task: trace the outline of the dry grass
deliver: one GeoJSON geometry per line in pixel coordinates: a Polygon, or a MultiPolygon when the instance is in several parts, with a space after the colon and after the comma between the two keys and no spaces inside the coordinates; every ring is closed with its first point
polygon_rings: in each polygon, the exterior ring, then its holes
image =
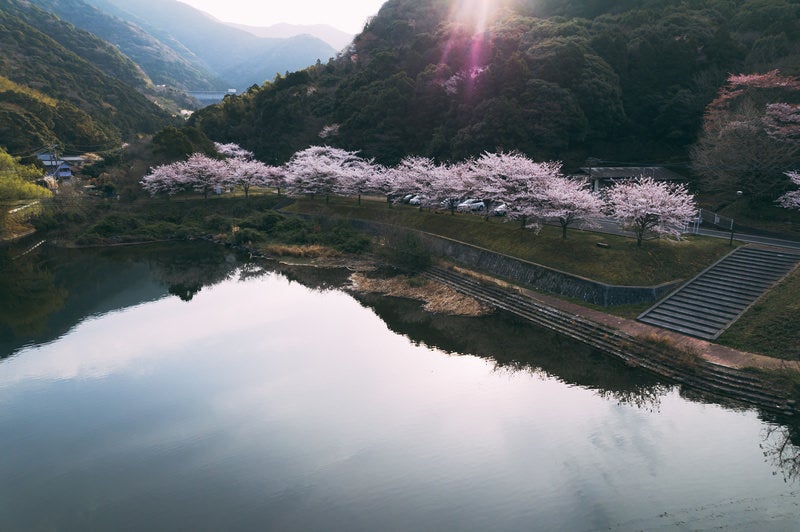
{"type": "Polygon", "coordinates": [[[282,257],[319,258],[330,258],[342,256],[340,252],[332,248],[319,245],[297,245],[275,244],[270,244],[262,247],[264,252],[272,256],[282,257]]]}
{"type": "Polygon", "coordinates": [[[386,279],[380,278],[372,278],[360,273],[356,273],[351,276],[352,287],[359,291],[380,293],[391,296],[408,298],[425,302],[424,309],[429,312],[444,314],[475,317],[489,314],[491,309],[481,304],[477,300],[461,294],[449,287],[434,281],[401,275],[386,279]]]}

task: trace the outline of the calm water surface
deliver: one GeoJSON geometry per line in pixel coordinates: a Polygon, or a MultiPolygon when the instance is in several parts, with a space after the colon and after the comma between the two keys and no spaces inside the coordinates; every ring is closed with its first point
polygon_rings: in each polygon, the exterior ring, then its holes
{"type": "Polygon", "coordinates": [[[685,393],[584,347],[502,315],[476,319],[433,317],[407,301],[355,296],[332,288],[344,275],[299,268],[280,272],[245,265],[218,248],[144,249],[118,252],[61,252],[50,250],[3,265],[0,379],[0,530],[642,530],[665,529],[796,530],[800,519],[800,489],[791,474],[795,449],[789,442],[783,465],[774,450],[791,431],[790,427],[765,421],[757,412],[685,397],[685,393]]]}

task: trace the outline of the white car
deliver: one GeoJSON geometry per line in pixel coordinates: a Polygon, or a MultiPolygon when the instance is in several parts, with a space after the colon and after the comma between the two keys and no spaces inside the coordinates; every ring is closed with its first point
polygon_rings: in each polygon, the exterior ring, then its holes
{"type": "Polygon", "coordinates": [[[479,212],[485,210],[485,205],[483,201],[479,199],[467,199],[457,205],[457,210],[463,212],[479,212]]]}
{"type": "Polygon", "coordinates": [[[421,205],[423,199],[418,196],[414,196],[408,200],[408,204],[410,205],[417,206],[421,205]]]}
{"type": "Polygon", "coordinates": [[[494,216],[506,216],[507,214],[507,205],[504,203],[502,203],[497,206],[491,211],[494,216]]]}

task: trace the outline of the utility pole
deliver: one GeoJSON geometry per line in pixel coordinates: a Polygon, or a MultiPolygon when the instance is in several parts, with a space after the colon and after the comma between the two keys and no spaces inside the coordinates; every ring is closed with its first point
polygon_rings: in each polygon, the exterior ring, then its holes
{"type": "Polygon", "coordinates": [[[52,170],[52,178],[57,179],[58,166],[58,162],[60,159],[58,149],[58,144],[52,143],[48,145],[49,156],[52,170]]]}

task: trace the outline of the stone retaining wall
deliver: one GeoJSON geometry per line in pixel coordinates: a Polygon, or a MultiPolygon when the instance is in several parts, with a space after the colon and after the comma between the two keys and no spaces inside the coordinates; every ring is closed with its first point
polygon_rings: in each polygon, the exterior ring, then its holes
{"type": "Polygon", "coordinates": [[[415,230],[379,223],[360,220],[354,220],[350,222],[358,229],[376,236],[387,236],[404,232],[416,234],[434,254],[446,258],[469,268],[476,269],[530,288],[549,292],[582,300],[594,304],[603,306],[648,303],[653,303],[672,291],[679,286],[680,280],[655,286],[621,286],[605,284],[513,257],[505,255],[455,240],[415,230]]]}

